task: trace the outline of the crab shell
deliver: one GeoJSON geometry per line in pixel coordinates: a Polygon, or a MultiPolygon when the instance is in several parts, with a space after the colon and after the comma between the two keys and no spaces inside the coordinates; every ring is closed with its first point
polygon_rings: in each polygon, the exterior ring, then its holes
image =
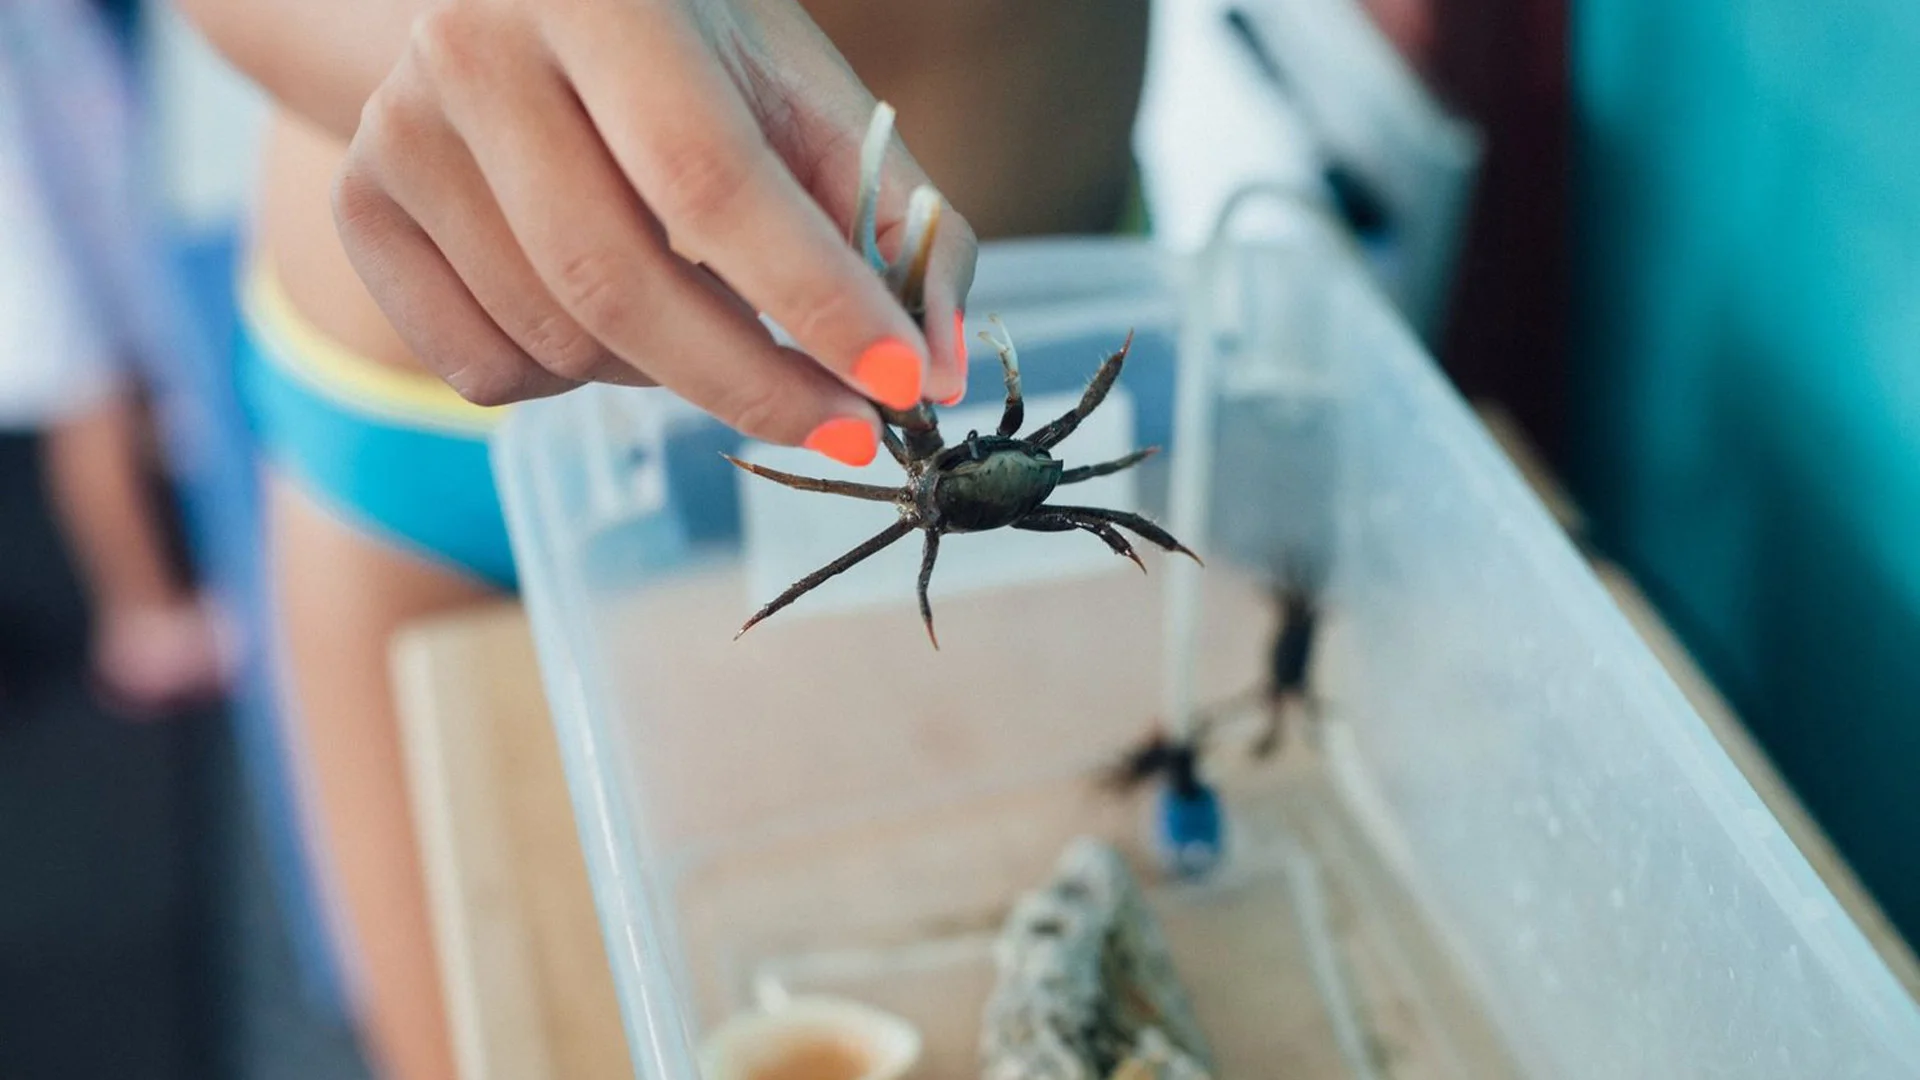
{"type": "Polygon", "coordinates": [[[1015,438],[970,434],[966,440],[943,457],[925,478],[926,496],[918,501],[945,532],[983,531],[1004,527],[1027,517],[1051,495],[1063,474],[1063,464],[1046,452],[1015,438]]]}

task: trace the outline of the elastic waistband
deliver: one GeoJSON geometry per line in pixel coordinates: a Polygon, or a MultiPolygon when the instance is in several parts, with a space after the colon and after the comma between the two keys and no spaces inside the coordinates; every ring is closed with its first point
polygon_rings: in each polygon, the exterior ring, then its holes
{"type": "Polygon", "coordinates": [[[398,425],[482,438],[503,419],[506,409],[475,406],[434,376],[398,369],[361,356],[323,334],[296,310],[273,272],[258,261],[247,270],[241,291],[240,314],[244,329],[263,359],[309,388],[340,405],[398,425]]]}
{"type": "Polygon", "coordinates": [[[383,367],[330,343],[296,316],[267,277],[249,279],[241,332],[235,338],[235,381],[261,458],[341,521],[383,542],[510,591],[516,581],[511,548],[493,480],[487,433],[500,411],[475,407],[429,377],[383,367]]]}

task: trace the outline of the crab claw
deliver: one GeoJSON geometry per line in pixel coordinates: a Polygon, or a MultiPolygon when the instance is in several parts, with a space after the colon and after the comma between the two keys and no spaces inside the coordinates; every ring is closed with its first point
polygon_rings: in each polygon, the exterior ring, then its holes
{"type": "Polygon", "coordinates": [[[884,101],[876,104],[862,147],[860,162],[860,181],[853,224],[853,242],[857,245],[875,273],[885,276],[889,267],[877,248],[876,221],[877,205],[885,156],[891,142],[895,110],[884,101]]]}
{"type": "Polygon", "coordinates": [[[943,206],[943,199],[933,187],[924,185],[915,189],[910,199],[904,230],[905,238],[899,256],[887,272],[887,283],[911,315],[918,319],[925,314],[925,283],[933,251],[933,245],[943,206]]]}
{"type": "Polygon", "coordinates": [[[884,277],[892,291],[916,317],[923,313],[925,280],[943,202],[936,189],[924,184],[911,193],[903,234],[906,238],[896,262],[889,265],[877,247],[877,213],[885,159],[892,140],[895,110],[884,101],[876,104],[861,150],[860,181],[851,237],[873,270],[884,277]]]}
{"type": "Polygon", "coordinates": [[[988,319],[993,329],[978,331],[977,337],[994,349],[1000,358],[1010,390],[1018,384],[1020,369],[1017,349],[1008,330],[997,314],[989,314],[988,319]]]}

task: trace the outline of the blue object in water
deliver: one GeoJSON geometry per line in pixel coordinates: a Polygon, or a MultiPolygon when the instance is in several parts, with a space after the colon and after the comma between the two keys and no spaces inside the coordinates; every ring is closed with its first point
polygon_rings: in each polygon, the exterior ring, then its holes
{"type": "Polygon", "coordinates": [[[1218,798],[1211,788],[1194,778],[1187,782],[1170,784],[1161,790],[1159,801],[1159,818],[1162,858],[1170,873],[1180,878],[1197,878],[1209,874],[1220,862],[1224,853],[1223,821],[1218,798]]]}

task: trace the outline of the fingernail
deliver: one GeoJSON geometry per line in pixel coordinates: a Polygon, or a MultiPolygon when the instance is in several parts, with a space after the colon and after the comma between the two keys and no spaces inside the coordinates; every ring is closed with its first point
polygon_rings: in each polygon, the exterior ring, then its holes
{"type": "Polygon", "coordinates": [[[845,417],[828,420],[817,427],[804,439],[802,446],[848,466],[862,467],[872,462],[877,452],[877,437],[870,425],[862,420],[845,417]]]}
{"type": "Polygon", "coordinates": [[[853,378],[871,398],[891,408],[903,410],[912,408],[920,402],[922,390],[922,364],[918,355],[904,340],[889,337],[869,346],[857,360],[852,370],[853,378]]]}

